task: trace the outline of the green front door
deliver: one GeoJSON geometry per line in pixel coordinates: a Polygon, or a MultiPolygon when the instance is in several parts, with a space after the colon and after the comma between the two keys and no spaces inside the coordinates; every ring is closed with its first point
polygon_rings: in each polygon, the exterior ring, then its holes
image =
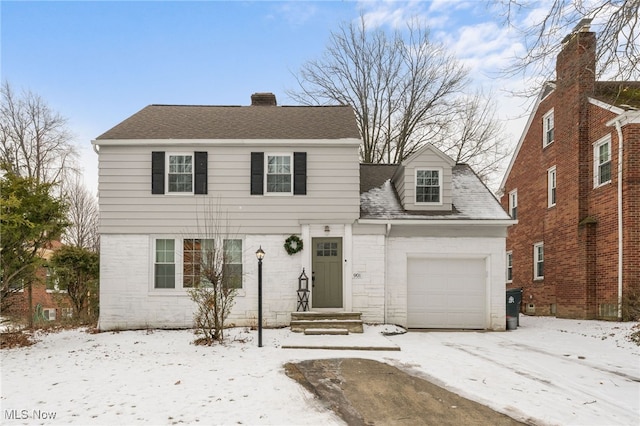
{"type": "Polygon", "coordinates": [[[342,238],[312,238],[313,251],[312,268],[313,268],[312,305],[313,308],[343,308],[342,257],[342,238]]]}

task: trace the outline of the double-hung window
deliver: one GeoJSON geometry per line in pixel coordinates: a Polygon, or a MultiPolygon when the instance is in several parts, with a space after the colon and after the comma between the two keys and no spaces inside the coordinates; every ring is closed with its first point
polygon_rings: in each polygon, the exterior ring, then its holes
{"type": "Polygon", "coordinates": [[[227,239],[223,241],[224,263],[224,274],[228,288],[242,288],[242,276],[243,272],[242,263],[242,239],[227,239]]]}
{"type": "Polygon", "coordinates": [[[292,173],[293,169],[292,164],[292,156],[289,154],[283,154],[281,155],[266,155],[266,192],[269,193],[292,194],[292,173]]]}
{"type": "Polygon", "coordinates": [[[170,193],[185,193],[189,194],[193,193],[193,155],[189,154],[179,154],[181,155],[168,154],[168,171],[167,175],[168,191],[170,193]]]}
{"type": "Polygon", "coordinates": [[[416,204],[442,204],[442,169],[416,169],[416,204]]]}
{"type": "Polygon", "coordinates": [[[548,183],[548,207],[553,207],[556,203],[556,166],[548,169],[547,177],[548,183]]]}
{"type": "Polygon", "coordinates": [[[170,289],[175,288],[176,280],[175,255],[175,239],[156,239],[155,244],[154,282],[155,288],[170,289]]]}
{"type": "Polygon", "coordinates": [[[513,255],[512,251],[508,251],[506,254],[506,281],[510,284],[513,280],[513,255]]]}
{"type": "Polygon", "coordinates": [[[197,152],[181,153],[177,152],[171,153],[167,153],[163,151],[153,151],[151,158],[151,190],[152,194],[175,194],[180,195],[207,194],[208,190],[208,155],[207,151],[197,152]]]}
{"type": "Polygon", "coordinates": [[[543,147],[546,147],[554,141],[554,127],[555,129],[554,120],[554,110],[552,109],[543,116],[543,147]]]}
{"type": "Polygon", "coordinates": [[[512,219],[517,219],[517,214],[518,198],[517,189],[515,189],[509,192],[509,213],[512,219]]]}
{"type": "Polygon", "coordinates": [[[611,139],[610,135],[608,135],[601,139],[594,144],[594,187],[596,187],[611,182],[611,139]]]}
{"type": "Polygon", "coordinates": [[[534,244],[533,249],[534,280],[542,280],[544,277],[544,244],[542,242],[534,244]]]}

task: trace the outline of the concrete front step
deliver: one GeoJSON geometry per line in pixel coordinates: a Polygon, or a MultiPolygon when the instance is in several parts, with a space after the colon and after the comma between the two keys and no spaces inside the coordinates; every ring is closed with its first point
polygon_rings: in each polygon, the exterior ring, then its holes
{"type": "Polygon", "coordinates": [[[349,330],[345,328],[326,329],[322,328],[307,328],[303,330],[305,335],[349,335],[349,330]]]}
{"type": "Polygon", "coordinates": [[[361,320],[361,312],[329,312],[309,311],[306,312],[291,312],[291,320],[320,320],[324,319],[347,320],[361,320]]]}
{"type": "Polygon", "coordinates": [[[355,312],[296,312],[291,314],[291,331],[296,332],[303,332],[307,329],[345,329],[352,333],[363,333],[363,323],[360,318],[362,314],[355,312]]]}

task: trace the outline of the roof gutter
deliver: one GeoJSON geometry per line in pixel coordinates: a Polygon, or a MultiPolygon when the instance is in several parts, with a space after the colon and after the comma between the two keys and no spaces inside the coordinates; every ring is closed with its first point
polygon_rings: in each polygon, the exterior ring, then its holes
{"type": "Polygon", "coordinates": [[[284,145],[307,146],[360,146],[362,140],[354,138],[344,138],[340,139],[101,139],[92,141],[92,145],[119,146],[148,146],[161,147],[165,146],[170,147],[178,145],[209,146],[252,146],[258,144],[264,146],[279,146],[284,145]]]}
{"type": "Polygon", "coordinates": [[[440,226],[463,225],[463,226],[472,225],[501,226],[509,226],[517,224],[518,220],[506,219],[480,219],[476,220],[468,219],[457,220],[447,219],[444,220],[440,219],[382,219],[359,219],[356,221],[360,224],[365,224],[386,225],[387,229],[387,235],[390,230],[391,226],[403,226],[419,225],[440,226]]]}

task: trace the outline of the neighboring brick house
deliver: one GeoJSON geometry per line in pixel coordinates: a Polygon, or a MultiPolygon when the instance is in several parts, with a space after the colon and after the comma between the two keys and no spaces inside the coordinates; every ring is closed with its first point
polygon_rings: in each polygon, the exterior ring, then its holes
{"type": "Polygon", "coordinates": [[[556,81],[546,83],[541,91],[500,187],[502,205],[519,222],[509,228],[507,243],[507,287],[523,289],[523,309],[525,313],[540,315],[556,315],[563,318],[610,319],[621,318],[621,305],[626,295],[637,292],[640,285],[640,110],[640,82],[595,81],[596,35],[582,26],[565,38],[563,47],[557,58],[556,81]]]}
{"type": "MultiPolygon", "coordinates": [[[[54,320],[64,318],[71,318],[73,311],[71,302],[65,290],[60,291],[57,287],[57,285],[51,277],[50,268],[46,265],[39,268],[36,272],[36,279],[32,286],[32,310],[43,319],[48,320],[54,320]]],[[[10,295],[10,304],[6,311],[3,311],[3,315],[14,316],[25,319],[29,312],[29,300],[27,287],[20,290],[10,295]]],[[[38,255],[47,262],[56,250],[62,247],[62,243],[58,241],[52,241],[45,247],[39,250],[38,255]]]]}

